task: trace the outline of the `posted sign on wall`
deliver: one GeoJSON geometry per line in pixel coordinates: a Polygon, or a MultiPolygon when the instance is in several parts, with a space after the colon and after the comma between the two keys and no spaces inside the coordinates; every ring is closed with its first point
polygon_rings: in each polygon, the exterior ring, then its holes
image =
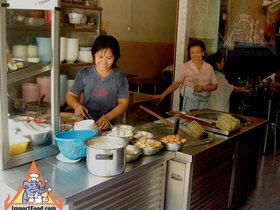
{"type": "Polygon", "coordinates": [[[58,5],[59,0],[7,0],[7,4],[8,3],[10,8],[15,9],[28,9],[45,10],[53,10],[55,6],[56,8],[58,5]]]}

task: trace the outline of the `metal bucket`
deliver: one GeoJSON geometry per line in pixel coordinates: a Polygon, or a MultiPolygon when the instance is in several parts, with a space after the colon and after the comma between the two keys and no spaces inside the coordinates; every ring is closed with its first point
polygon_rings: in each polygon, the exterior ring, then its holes
{"type": "Polygon", "coordinates": [[[120,174],[124,171],[126,162],[125,155],[125,149],[127,142],[123,138],[110,136],[99,136],[86,140],[84,143],[86,146],[87,167],[90,173],[99,176],[112,176],[120,174]]]}

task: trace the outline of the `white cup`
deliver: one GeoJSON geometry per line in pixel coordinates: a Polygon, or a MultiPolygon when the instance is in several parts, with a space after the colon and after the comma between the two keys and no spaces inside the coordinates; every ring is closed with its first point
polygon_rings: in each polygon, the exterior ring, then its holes
{"type": "Polygon", "coordinates": [[[68,38],[67,41],[67,48],[66,59],[67,63],[73,63],[78,59],[79,53],[79,39],[72,38],[68,38]]]}
{"type": "Polygon", "coordinates": [[[13,45],[12,48],[12,54],[14,58],[19,58],[23,60],[24,61],[26,61],[27,57],[27,46],[25,45],[13,45]]]}
{"type": "Polygon", "coordinates": [[[38,51],[37,45],[28,45],[27,48],[27,57],[30,58],[37,58],[38,57],[38,53],[37,49],[38,51]]]}

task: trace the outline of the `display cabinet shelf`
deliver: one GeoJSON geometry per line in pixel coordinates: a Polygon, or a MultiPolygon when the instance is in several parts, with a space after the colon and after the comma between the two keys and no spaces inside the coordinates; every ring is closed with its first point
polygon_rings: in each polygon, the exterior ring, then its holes
{"type": "Polygon", "coordinates": [[[61,30],[67,30],[79,32],[92,32],[97,33],[97,30],[94,28],[88,28],[81,26],[72,26],[68,24],[69,25],[61,26],[61,30]]]}
{"type": "Polygon", "coordinates": [[[100,10],[101,12],[102,8],[100,7],[94,6],[90,6],[78,4],[64,3],[63,1],[61,4],[61,7],[77,8],[81,9],[90,10],[100,10]]]}
{"type": "Polygon", "coordinates": [[[23,30],[51,30],[50,26],[45,25],[39,26],[29,25],[21,24],[23,25],[19,24],[9,24],[8,26],[7,24],[7,29],[23,30]]]}
{"type": "Polygon", "coordinates": [[[10,84],[11,84],[18,81],[35,76],[44,72],[47,72],[51,70],[51,66],[49,65],[38,64],[34,64],[34,65],[29,66],[19,70],[13,71],[9,71],[7,75],[7,83],[10,84]]]}
{"type": "Polygon", "coordinates": [[[79,63],[66,63],[60,64],[61,69],[64,69],[68,67],[81,67],[90,66],[93,64],[91,63],[81,63],[77,62],[79,63]]]}

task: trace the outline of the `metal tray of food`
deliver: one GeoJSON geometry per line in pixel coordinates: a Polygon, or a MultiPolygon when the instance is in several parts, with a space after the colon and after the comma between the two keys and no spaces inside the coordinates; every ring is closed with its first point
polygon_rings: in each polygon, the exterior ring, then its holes
{"type": "Polygon", "coordinates": [[[237,115],[233,114],[230,114],[234,117],[240,120],[240,126],[235,129],[228,131],[223,130],[216,127],[216,122],[221,115],[226,113],[210,111],[199,111],[188,114],[184,114],[179,112],[174,112],[174,111],[166,113],[172,116],[178,116],[182,119],[188,120],[184,123],[186,124],[193,120],[197,120],[204,130],[224,135],[229,136],[239,131],[242,126],[246,126],[251,124],[252,123],[243,118],[237,115]]]}
{"type": "MultiPolygon", "coordinates": [[[[228,131],[227,131],[217,128],[215,124],[209,125],[206,123],[202,124],[202,125],[205,130],[220,134],[224,135],[229,136],[235,133],[240,130],[242,126],[245,126],[251,124],[251,122],[249,122],[245,119],[244,118],[234,114],[230,114],[234,117],[240,120],[240,126],[232,130],[228,131]]],[[[210,120],[214,122],[216,122],[221,115],[225,113],[217,112],[209,112],[203,111],[205,112],[199,112],[194,114],[194,116],[200,118],[210,120]]]]}

